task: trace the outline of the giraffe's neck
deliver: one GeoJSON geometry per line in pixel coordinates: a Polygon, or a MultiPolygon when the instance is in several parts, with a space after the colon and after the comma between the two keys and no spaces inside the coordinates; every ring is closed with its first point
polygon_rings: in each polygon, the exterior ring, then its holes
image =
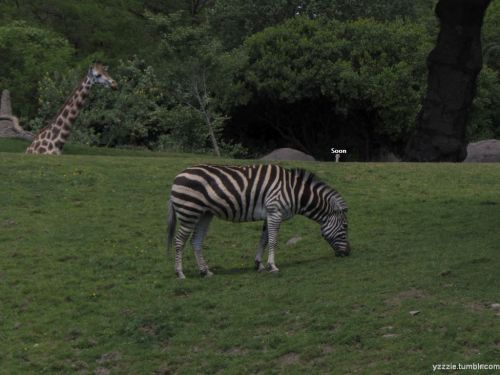
{"type": "Polygon", "coordinates": [[[88,73],[86,76],[75,89],[65,102],[52,122],[38,133],[35,137],[31,145],[27,149],[26,153],[43,154],[60,154],[70,134],[72,126],[79,114],[88,96],[93,83],[91,76],[88,73]]]}

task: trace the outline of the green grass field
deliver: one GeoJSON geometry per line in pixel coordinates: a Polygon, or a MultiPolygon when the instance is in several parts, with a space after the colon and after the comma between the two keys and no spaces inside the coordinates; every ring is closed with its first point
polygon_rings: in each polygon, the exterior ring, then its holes
{"type": "Polygon", "coordinates": [[[173,177],[185,167],[201,162],[244,163],[198,155],[119,151],[69,147],[67,156],[55,157],[23,155],[24,142],[0,141],[0,157],[0,374],[358,374],[432,374],[432,363],[500,363],[500,312],[490,306],[500,302],[500,164],[431,164],[283,163],[309,169],[338,190],[349,203],[350,237],[353,253],[349,258],[337,258],[320,236],[318,224],[298,216],[282,226],[276,260],[280,274],[257,274],[253,268],[254,252],[260,235],[261,223],[232,224],[215,219],[208,233],[205,255],[215,277],[200,279],[190,246],[184,256],[185,281],[174,279],[173,254],[165,255],[166,203],[173,177]],[[285,245],[295,234],[303,238],[296,245],[285,245]]]}

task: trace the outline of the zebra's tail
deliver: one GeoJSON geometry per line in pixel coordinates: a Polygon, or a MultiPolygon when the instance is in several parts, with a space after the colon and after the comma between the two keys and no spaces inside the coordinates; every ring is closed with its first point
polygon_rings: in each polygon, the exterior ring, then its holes
{"type": "Polygon", "coordinates": [[[170,198],[167,205],[167,256],[172,246],[175,234],[176,224],[177,220],[175,211],[173,205],[172,199],[170,198]]]}

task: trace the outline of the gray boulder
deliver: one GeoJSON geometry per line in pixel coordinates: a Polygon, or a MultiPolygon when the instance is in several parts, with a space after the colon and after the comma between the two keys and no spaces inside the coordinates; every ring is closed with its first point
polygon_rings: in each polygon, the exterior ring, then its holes
{"type": "Polygon", "coordinates": [[[26,131],[19,125],[19,121],[17,117],[12,115],[12,109],[11,105],[10,92],[7,90],[3,90],[0,101],[0,138],[19,138],[31,141],[34,137],[33,133],[26,131]]]}
{"type": "Polygon", "coordinates": [[[313,157],[298,150],[290,148],[281,148],[275,150],[268,154],[262,157],[261,160],[281,160],[302,161],[316,161],[313,157]]]}
{"type": "Polygon", "coordinates": [[[500,140],[492,139],[488,139],[468,144],[467,149],[467,156],[464,162],[500,162],[500,140]]]}

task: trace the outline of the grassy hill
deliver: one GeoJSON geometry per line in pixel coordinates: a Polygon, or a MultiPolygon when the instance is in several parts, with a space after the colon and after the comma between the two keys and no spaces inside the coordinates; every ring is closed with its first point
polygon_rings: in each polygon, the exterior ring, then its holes
{"type": "Polygon", "coordinates": [[[499,313],[490,304],[499,303],[500,242],[500,165],[420,164],[284,163],[309,169],[338,190],[348,201],[352,257],[338,259],[321,237],[317,224],[298,216],[282,226],[276,259],[280,275],[258,274],[252,269],[254,254],[262,223],[233,224],[215,219],[208,234],[205,255],[216,277],[205,279],[199,278],[190,246],[185,252],[184,270],[188,279],[180,282],[173,277],[173,254],[165,255],[166,202],[173,177],[185,167],[202,162],[242,163],[234,160],[218,160],[206,155],[166,154],[125,151],[107,151],[77,148],[60,157],[21,155],[22,143],[2,142],[0,158],[0,374],[106,374],[200,374],[204,373],[317,374],[430,374],[434,363],[496,363],[500,353],[499,313]],[[287,240],[297,235],[303,238],[296,245],[286,245],[287,240]]]}

